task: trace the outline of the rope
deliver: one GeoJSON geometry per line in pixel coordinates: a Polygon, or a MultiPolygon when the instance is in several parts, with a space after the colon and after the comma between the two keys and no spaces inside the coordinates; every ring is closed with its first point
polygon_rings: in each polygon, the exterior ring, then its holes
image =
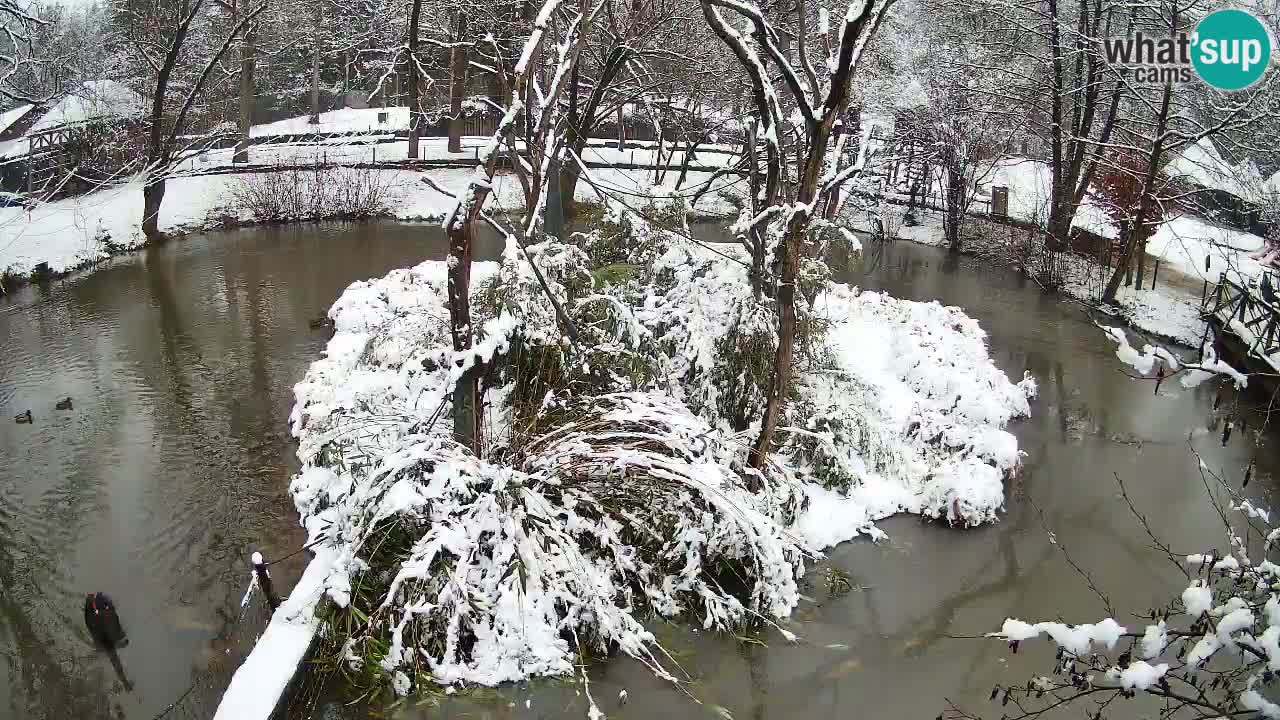
{"type": "Polygon", "coordinates": [[[180,705],[200,684],[201,680],[197,679],[186,691],[162,711],[155,716],[153,720],[159,720],[166,716],[180,705]]]}
{"type": "Polygon", "coordinates": [[[297,555],[304,551],[309,550],[322,542],[327,538],[319,538],[309,543],[304,545],[297,550],[284,556],[268,562],[264,562],[264,566],[270,566],[288,559],[297,555]]]}

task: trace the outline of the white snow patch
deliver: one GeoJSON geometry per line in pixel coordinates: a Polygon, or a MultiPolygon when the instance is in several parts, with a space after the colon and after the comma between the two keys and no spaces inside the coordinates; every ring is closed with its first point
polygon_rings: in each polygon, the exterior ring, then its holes
{"type": "Polygon", "coordinates": [[[1167,672],[1170,666],[1166,663],[1161,663],[1157,665],[1152,665],[1142,660],[1133,662],[1120,673],[1119,680],[1122,688],[1129,690],[1146,690],[1159,682],[1167,672]]]}
{"type": "MultiPolygon", "coordinates": [[[[1182,593],[1182,601],[1186,614],[1194,617],[1198,617],[1212,608],[1213,604],[1212,592],[1210,588],[1205,585],[1204,581],[1198,579],[1193,581],[1182,593]]],[[[1188,561],[1196,565],[1189,556],[1188,561]]]]}

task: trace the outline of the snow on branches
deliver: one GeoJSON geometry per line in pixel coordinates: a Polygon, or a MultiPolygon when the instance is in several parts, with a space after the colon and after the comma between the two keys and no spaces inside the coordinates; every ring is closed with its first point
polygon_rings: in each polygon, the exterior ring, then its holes
{"type": "Polygon", "coordinates": [[[487,684],[573,672],[580,656],[625,652],[668,680],[680,679],[640,619],[651,614],[722,630],[779,623],[798,600],[797,579],[817,549],[874,530],[873,521],[905,510],[964,524],[991,521],[1003,503],[1002,481],[1020,462],[1016,440],[1001,426],[1026,411],[1031,381],[1014,386],[990,360],[979,327],[958,310],[822,285],[804,312],[810,346],[797,401],[784,419],[785,440],[769,465],[757,470],[746,462],[751,413],[736,415],[732,402],[747,396],[759,408],[767,380],[748,371],[772,356],[773,328],[748,282],[744,253],[701,248],[615,207],[598,229],[565,243],[550,239],[474,267],[476,342],[460,351],[452,346],[446,307],[448,263],[430,262],[349,287],[330,312],[336,335],[295,391],[298,402],[291,419],[304,466],[291,488],[310,538],[337,559],[323,584],[333,606],[326,618],[338,646],[327,651],[356,677],[406,693],[434,685],[487,684]],[[446,418],[457,376],[472,371],[483,381],[487,446],[478,457],[452,438],[446,418]],[[552,298],[582,331],[576,343],[559,333],[552,298]],[[746,333],[760,342],[727,352],[746,333]],[[857,351],[873,332],[878,353],[857,351]]]}
{"type": "MultiPolygon", "coordinates": [[[[1270,514],[1201,463],[1206,487],[1211,489],[1210,501],[1222,512],[1228,549],[1178,556],[1165,549],[1164,553],[1186,575],[1186,585],[1174,589],[1165,605],[1134,615],[1146,624],[1131,629],[1108,617],[1094,624],[1032,623],[1009,618],[999,631],[987,635],[1007,642],[1015,653],[1021,643],[1044,636],[1057,647],[1053,676],[1038,676],[1024,686],[994,687],[990,698],[1002,702],[1002,716],[1015,720],[1035,718],[1074,702],[1089,703],[1088,717],[1098,717],[1117,700],[1133,699],[1140,694],[1160,699],[1166,709],[1160,716],[1198,718],[1247,717],[1280,718],[1280,708],[1272,700],[1280,667],[1280,567],[1269,558],[1280,531],[1270,526],[1270,514]],[[1216,492],[1224,493],[1231,501],[1220,505],[1216,492]],[[1240,522],[1231,522],[1228,511],[1239,512],[1240,522]]],[[[953,706],[949,710],[955,717],[976,717],[953,706]]],[[[1168,547],[1152,536],[1157,547],[1168,547]]]]}
{"type": "Polygon", "coordinates": [[[1206,338],[1201,347],[1201,359],[1197,362],[1184,361],[1163,346],[1144,344],[1140,352],[1130,344],[1127,334],[1122,328],[1099,325],[1108,338],[1117,344],[1116,355],[1121,361],[1145,378],[1154,375],[1158,385],[1172,375],[1185,372],[1180,381],[1184,388],[1192,388],[1217,375],[1228,376],[1239,390],[1245,388],[1248,382],[1248,376],[1219,358],[1212,338],[1206,338]]]}

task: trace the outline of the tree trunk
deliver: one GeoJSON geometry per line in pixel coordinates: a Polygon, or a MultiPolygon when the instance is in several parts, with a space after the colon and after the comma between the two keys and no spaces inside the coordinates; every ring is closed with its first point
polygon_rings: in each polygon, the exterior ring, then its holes
{"type": "MultiPolygon", "coordinates": [[[[778,344],[775,355],[773,376],[761,425],[761,430],[749,454],[748,464],[758,470],[764,467],[772,447],[773,437],[786,405],[794,363],[795,337],[797,329],[795,298],[798,266],[800,262],[801,248],[810,219],[804,213],[795,213],[788,223],[782,243],[777,293],[778,331],[778,344]]],[[[816,127],[806,149],[807,159],[800,177],[797,198],[798,205],[809,205],[822,194],[819,188],[820,176],[835,114],[828,112],[816,127]]],[[[847,90],[847,76],[836,79],[847,90]]]]}
{"type": "Polygon", "coordinates": [[[249,159],[248,151],[252,124],[252,113],[254,98],[256,56],[255,41],[255,29],[252,24],[246,29],[241,52],[240,101],[239,131],[240,137],[233,158],[233,163],[247,163],[249,159]]]}
{"type": "MultiPolygon", "coordinates": [[[[749,199],[749,207],[753,216],[758,214],[758,205],[760,198],[760,188],[757,152],[757,120],[752,119],[747,123],[744,144],[745,155],[748,163],[749,199]]],[[[751,258],[751,264],[748,275],[754,298],[759,299],[764,295],[764,269],[766,252],[762,233],[753,227],[746,238],[751,258]]]]}
{"type": "Polygon", "coordinates": [[[313,41],[311,72],[310,104],[311,116],[309,120],[309,124],[320,124],[320,74],[321,44],[323,21],[322,3],[318,0],[313,0],[313,41]]]}
{"type": "MultiPolygon", "coordinates": [[[[453,350],[460,352],[472,347],[472,335],[469,296],[469,288],[472,253],[472,238],[474,222],[459,217],[449,228],[450,248],[448,267],[448,296],[453,350]]],[[[479,394],[479,372],[477,366],[463,373],[455,389],[453,400],[455,438],[479,457],[481,446],[481,404],[479,394]]]]}
{"type": "Polygon", "coordinates": [[[1062,196],[1063,188],[1056,188],[1052,190],[1054,197],[1050,199],[1051,204],[1047,227],[1046,249],[1050,252],[1059,252],[1067,248],[1069,244],[1071,228],[1076,207],[1062,196]]]}
{"type": "Polygon", "coordinates": [[[945,170],[946,184],[946,207],[944,213],[944,230],[948,247],[951,251],[958,251],[960,247],[960,228],[967,210],[965,199],[967,194],[966,179],[959,158],[952,156],[947,159],[947,166],[945,170]]]}
{"type": "Polygon", "coordinates": [[[143,190],[144,208],[143,213],[142,230],[148,243],[157,244],[164,242],[166,236],[159,230],[158,221],[163,199],[166,188],[163,170],[157,170],[145,184],[143,190]]]}
{"type": "Polygon", "coordinates": [[[419,158],[420,117],[419,113],[420,107],[418,67],[418,45],[419,23],[422,0],[413,0],[408,32],[409,116],[409,136],[407,158],[414,159],[419,158]]]}
{"type": "Polygon", "coordinates": [[[777,295],[778,313],[778,341],[774,361],[774,372],[761,425],[761,430],[751,450],[748,461],[750,466],[757,469],[762,469],[772,448],[772,440],[786,403],[786,396],[789,391],[794,360],[794,351],[796,328],[795,289],[800,240],[804,233],[803,221],[793,221],[788,228],[783,244],[777,295]]]}
{"type": "Polygon", "coordinates": [[[619,103],[617,110],[618,150],[625,150],[626,144],[626,130],[624,112],[624,103],[619,103]]]}
{"type": "Polygon", "coordinates": [[[1144,231],[1135,251],[1137,254],[1137,266],[1135,274],[1136,280],[1136,289],[1141,290],[1144,286],[1144,280],[1146,265],[1146,234],[1144,231]]]}
{"type": "MultiPolygon", "coordinates": [[[[608,89],[614,82],[629,56],[629,51],[623,46],[613,47],[607,55],[600,74],[584,105],[578,103],[579,88],[578,69],[576,63],[571,73],[566,91],[568,104],[568,127],[566,131],[566,144],[576,155],[581,156],[595,127],[599,110],[608,89]]],[[[580,172],[577,162],[564,162],[560,176],[561,210],[563,217],[572,217],[576,211],[575,194],[580,172]]],[[[662,145],[659,140],[658,158],[661,158],[662,145]]]]}
{"type": "Polygon", "coordinates": [[[466,47],[462,45],[467,32],[467,19],[465,14],[460,11],[456,15],[454,44],[451,50],[450,119],[448,143],[448,151],[453,154],[462,152],[461,139],[463,128],[462,104],[466,86],[466,79],[468,64],[466,47]]]}
{"type": "MultiPolygon", "coordinates": [[[[1146,235],[1149,231],[1148,218],[1155,204],[1154,182],[1160,166],[1160,160],[1164,151],[1165,136],[1168,125],[1172,92],[1172,84],[1166,83],[1164,89],[1160,108],[1155,123],[1155,138],[1148,156],[1143,188],[1133,221],[1128,224],[1129,232],[1124,244],[1123,255],[1107,284],[1102,297],[1102,303],[1114,303],[1118,293],[1122,271],[1132,265],[1134,253],[1139,246],[1145,248],[1146,235]]],[[[1175,14],[1173,25],[1177,26],[1177,18],[1175,14]]]]}

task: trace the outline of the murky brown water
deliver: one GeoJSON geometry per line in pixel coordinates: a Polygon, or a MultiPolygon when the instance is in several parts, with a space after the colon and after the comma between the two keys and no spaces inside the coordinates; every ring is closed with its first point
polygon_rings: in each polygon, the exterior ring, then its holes
{"type": "MultiPolygon", "coordinates": [[[[0,410],[0,578],[0,718],[151,718],[190,685],[193,672],[233,665],[219,640],[243,593],[249,547],[258,544],[270,559],[290,553],[301,541],[286,486],[295,461],[285,422],[295,383],[324,346],[327,334],[309,327],[349,282],[444,253],[440,237],[423,226],[375,225],[254,229],[193,238],[0,303],[0,410]],[[79,608],[87,589],[114,594],[133,643],[120,654],[132,691],[88,641],[79,608]],[[10,415],[31,407],[35,426],[13,425],[10,415]],[[70,395],[74,411],[54,411],[56,399],[70,395]]],[[[1034,649],[1011,657],[999,643],[947,638],[992,630],[1007,615],[1095,620],[1103,606],[1061,558],[1065,546],[1124,610],[1144,610],[1173,589],[1174,571],[1159,558],[1117,497],[1113,471],[1122,477],[1158,532],[1177,538],[1179,551],[1196,551],[1222,538],[1186,443],[1189,433],[1209,464],[1239,473],[1256,457],[1262,493],[1277,468],[1272,431],[1255,448],[1238,435],[1226,449],[1219,448],[1210,385],[1191,392],[1129,381],[1102,336],[1079,311],[1008,274],[932,249],[898,242],[859,283],[907,297],[962,305],[989,330],[993,354],[1013,379],[1029,368],[1042,383],[1033,417],[1013,427],[1028,457],[1002,524],[963,533],[901,517],[882,523],[891,541],[849,543],[830,552],[828,563],[851,574],[854,589],[834,596],[815,570],[792,627],[805,641],[791,647],[772,634],[765,648],[667,626],[657,628],[695,682],[678,692],[623,658],[592,670],[592,692],[610,717],[717,717],[716,704],[738,718],[935,717],[945,697],[982,710],[992,682],[1019,681],[1045,668],[1034,649]],[[1036,508],[1061,545],[1051,544],[1036,508]]],[[[402,707],[399,717],[584,717],[581,684],[540,683],[432,708],[402,707]]],[[[276,569],[286,588],[297,575],[300,557],[276,569]]]]}
{"type": "MultiPolygon", "coordinates": [[[[193,671],[209,669],[224,677],[238,650],[220,639],[244,592],[250,546],[260,547],[268,559],[292,553],[303,540],[286,487],[295,462],[286,423],[294,385],[324,347],[329,332],[310,328],[348,283],[445,253],[443,239],[436,228],[387,224],[253,229],[193,237],[41,289],[31,287],[0,303],[0,594],[0,718],[39,719],[152,718],[192,684],[193,671]],[[103,654],[91,647],[82,617],[83,594],[91,590],[113,595],[132,643],[119,654],[131,691],[103,654]],[[31,408],[34,425],[15,425],[12,415],[31,408]],[[74,409],[57,412],[55,402],[68,395],[74,409]]],[[[274,569],[285,591],[300,571],[302,555],[274,569]]],[[[173,717],[209,717],[194,710],[173,717]]]]}
{"type": "MultiPolygon", "coordinates": [[[[878,545],[863,541],[839,546],[807,578],[807,596],[789,627],[804,640],[789,646],[776,633],[766,634],[767,648],[669,626],[656,627],[693,680],[682,692],[656,679],[635,663],[620,658],[590,671],[591,692],[609,718],[724,718],[717,705],[736,719],[934,718],[949,700],[993,718],[1001,714],[985,700],[993,683],[1025,683],[1029,677],[1049,671],[1052,653],[1047,646],[1026,646],[1014,656],[999,642],[958,638],[997,629],[1006,616],[1086,622],[1105,617],[1104,606],[1062,557],[1064,547],[1112,600],[1122,623],[1182,590],[1181,575],[1157,552],[1120,499],[1114,473],[1119,475],[1155,531],[1184,553],[1224,544],[1222,523],[1208,504],[1188,437],[1211,467],[1224,469],[1239,481],[1251,457],[1259,464],[1251,492],[1268,495],[1280,463],[1274,451],[1280,439],[1274,431],[1263,432],[1257,447],[1238,434],[1224,450],[1219,442],[1222,415],[1211,410],[1216,383],[1192,391],[1135,382],[1122,375],[1112,347],[1082,312],[1011,274],[939,250],[901,242],[889,246],[879,265],[850,280],[908,298],[963,306],[988,331],[994,359],[1016,380],[1029,368],[1041,382],[1032,417],[1012,427],[1027,455],[1025,469],[1010,490],[1010,512],[998,525],[962,532],[903,516],[880,523],[891,539],[878,545]],[[831,594],[822,571],[826,566],[836,566],[852,576],[852,591],[831,594]],[[618,701],[621,689],[628,690],[628,703],[618,701]]],[[[481,697],[399,709],[396,718],[550,718],[587,716],[581,683],[538,683],[481,697]]],[[[1109,708],[1108,717],[1138,717],[1136,705],[1109,708]]]]}

